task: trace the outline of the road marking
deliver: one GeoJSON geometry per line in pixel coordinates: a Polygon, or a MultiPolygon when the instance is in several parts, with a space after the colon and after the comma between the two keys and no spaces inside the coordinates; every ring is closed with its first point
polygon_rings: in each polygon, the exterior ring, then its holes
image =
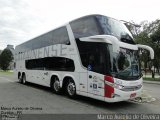
{"type": "MultiPolygon", "coordinates": [[[[10,82],[14,82],[14,81],[9,79],[5,77],[0,77],[0,79],[1,79],[6,80],[10,82]]],[[[2,80],[0,80],[0,81],[1,81],[2,80]]]]}

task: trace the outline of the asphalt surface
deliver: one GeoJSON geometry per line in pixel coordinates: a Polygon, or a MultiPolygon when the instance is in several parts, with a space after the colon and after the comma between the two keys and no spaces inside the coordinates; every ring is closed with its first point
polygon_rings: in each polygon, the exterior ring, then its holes
{"type": "Polygon", "coordinates": [[[150,85],[150,83],[144,83],[144,90],[146,90],[149,94],[155,98],[160,101],[160,81],[159,84],[155,83],[153,85],[152,81],[150,85]]]}
{"type": "MultiPolygon", "coordinates": [[[[159,92],[160,88],[160,85],[144,83],[144,91],[151,96],[157,100],[151,102],[147,102],[141,103],[131,101],[127,101],[115,103],[108,103],[97,100],[92,99],[86,97],[78,96],[75,100],[71,99],[64,95],[57,95],[53,93],[50,89],[46,87],[33,84],[30,83],[26,85],[23,85],[19,83],[14,75],[4,75],[0,74],[0,100],[1,114],[5,114],[5,112],[21,112],[19,113],[23,115],[26,114],[37,114],[41,115],[46,114],[56,114],[65,116],[66,117],[60,119],[63,119],[67,117],[64,115],[71,114],[152,114],[160,114],[160,96],[159,92]]],[[[79,116],[73,116],[77,118],[79,116]]],[[[42,118],[44,117],[39,117],[42,118]]]]}

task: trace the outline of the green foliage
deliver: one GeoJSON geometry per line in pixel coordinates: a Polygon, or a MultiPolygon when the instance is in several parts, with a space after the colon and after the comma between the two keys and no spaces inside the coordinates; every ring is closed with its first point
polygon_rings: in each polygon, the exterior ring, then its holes
{"type": "Polygon", "coordinates": [[[6,71],[7,70],[9,66],[11,61],[13,60],[13,56],[12,52],[8,49],[4,49],[1,54],[0,57],[0,65],[1,69],[6,71]]]}
{"type": "MultiPolygon", "coordinates": [[[[160,20],[156,20],[150,23],[146,22],[144,22],[140,25],[142,25],[142,31],[136,36],[135,37],[135,41],[140,44],[144,44],[150,46],[154,49],[155,54],[155,58],[153,62],[153,64],[155,67],[155,68],[159,69],[160,67],[160,20]]],[[[142,53],[142,57],[141,60],[144,61],[145,64],[147,64],[148,60],[147,58],[149,54],[146,52],[144,53],[142,53]]]]}
{"type": "Polygon", "coordinates": [[[143,80],[153,81],[157,81],[160,82],[160,78],[153,78],[147,77],[143,77],[143,80]]]}
{"type": "Polygon", "coordinates": [[[150,27],[151,30],[149,31],[151,31],[150,34],[151,43],[150,44],[153,49],[154,49],[155,55],[154,63],[153,63],[155,67],[155,68],[159,69],[160,67],[160,20],[155,20],[157,21],[152,22],[149,27],[150,27]]]}
{"type": "MultiPolygon", "coordinates": [[[[132,33],[136,43],[138,44],[142,44],[147,45],[153,48],[155,53],[155,58],[153,62],[154,67],[158,69],[159,71],[160,67],[160,20],[156,20],[150,23],[148,21],[144,21],[140,23],[141,28],[136,28],[136,27],[132,25],[128,26],[130,25],[127,26],[128,28],[131,32],[132,33]]],[[[141,60],[144,64],[144,68],[150,67],[149,66],[149,53],[146,51],[142,50],[141,53],[142,53],[140,58],[141,60]]],[[[134,23],[133,21],[130,23],[134,23]]]]}
{"type": "Polygon", "coordinates": [[[13,73],[13,71],[9,71],[11,70],[7,71],[9,70],[5,71],[0,71],[0,75],[12,75],[13,73]]]}

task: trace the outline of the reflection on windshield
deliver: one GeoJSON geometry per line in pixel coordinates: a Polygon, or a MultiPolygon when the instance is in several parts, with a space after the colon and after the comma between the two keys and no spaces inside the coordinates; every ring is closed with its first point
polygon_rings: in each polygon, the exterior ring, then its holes
{"type": "Polygon", "coordinates": [[[104,34],[111,35],[115,36],[116,37],[123,42],[128,42],[126,43],[134,44],[133,38],[131,34],[125,25],[121,22],[112,18],[111,18],[104,16],[97,16],[97,18],[99,22],[104,33],[104,34]]]}
{"type": "Polygon", "coordinates": [[[131,50],[127,49],[122,49],[122,47],[119,53],[120,54],[112,53],[113,57],[112,60],[113,58],[112,63],[112,72],[114,76],[119,78],[126,79],[135,79],[140,77],[139,61],[138,60],[138,51],[131,50]]]}

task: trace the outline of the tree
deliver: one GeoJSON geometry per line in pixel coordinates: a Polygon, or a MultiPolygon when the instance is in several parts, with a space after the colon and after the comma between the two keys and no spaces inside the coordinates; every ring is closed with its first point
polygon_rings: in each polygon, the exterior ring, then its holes
{"type": "Polygon", "coordinates": [[[9,66],[13,59],[13,55],[11,51],[8,49],[4,49],[1,54],[0,57],[0,66],[2,70],[7,70],[9,66]]]}
{"type": "MultiPolygon", "coordinates": [[[[144,21],[140,23],[141,28],[137,29],[131,25],[126,26],[128,27],[128,28],[131,32],[132,33],[136,43],[141,44],[147,45],[152,47],[153,48],[155,53],[155,57],[153,61],[153,65],[155,69],[156,67],[158,74],[160,71],[159,72],[160,66],[160,20],[156,20],[154,21],[149,23],[148,21],[144,21]]],[[[147,68],[151,68],[151,67],[148,56],[149,56],[149,53],[145,51],[141,51],[141,56],[140,58],[142,62],[143,60],[144,66],[145,71],[146,69],[147,68]]],[[[154,74],[155,70],[154,71],[153,69],[152,74],[154,74]]],[[[133,21],[132,23],[134,23],[133,21]]]]}
{"type": "Polygon", "coordinates": [[[154,30],[153,32],[150,37],[151,37],[151,38],[153,45],[152,45],[154,49],[155,53],[155,57],[154,64],[155,68],[157,68],[157,72],[159,73],[160,71],[159,72],[160,66],[160,20],[156,20],[154,23],[155,28],[155,32],[154,30]]]}
{"type": "Polygon", "coordinates": [[[126,22],[124,23],[129,30],[133,36],[134,37],[135,37],[141,32],[139,28],[142,26],[137,24],[133,21],[129,21],[131,22],[126,22]]]}

